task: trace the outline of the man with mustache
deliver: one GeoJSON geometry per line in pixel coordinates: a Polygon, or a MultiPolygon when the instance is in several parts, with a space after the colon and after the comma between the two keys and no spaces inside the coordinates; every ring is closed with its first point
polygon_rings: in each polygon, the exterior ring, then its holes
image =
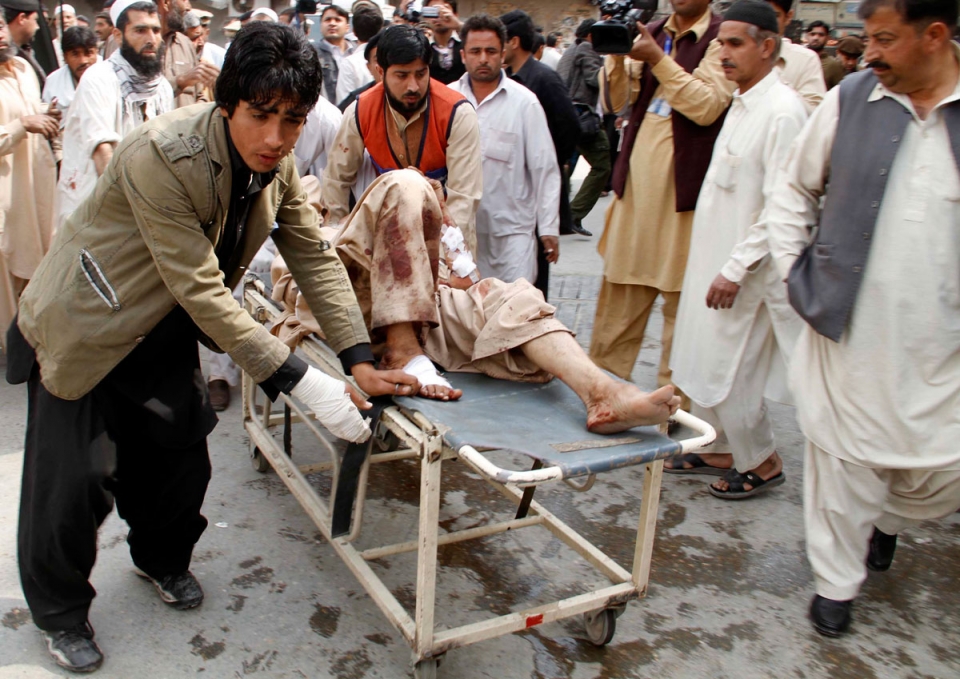
{"type": "Polygon", "coordinates": [[[767,201],[777,185],[778,172],[807,117],[800,95],[781,81],[777,64],[782,44],[775,10],[764,0],[740,0],[727,11],[718,33],[719,54],[726,77],[738,85],[716,144],[695,211],[690,254],[684,279],[671,364],[674,381],[697,406],[695,412],[725,434],[732,453],[689,453],[671,463],[670,473],[712,473],[723,477],[708,487],[712,495],[724,499],[741,499],[765,492],[785,481],[764,397],[790,402],[782,367],[787,364],[802,322],[789,305],[785,287],[770,258],[766,232],[767,201]]]}
{"type": "Polygon", "coordinates": [[[62,161],[58,186],[60,197],[60,221],[64,220],[90,194],[111,158],[118,142],[141,124],[174,108],[173,93],[162,72],[163,44],[157,6],[151,2],[124,0],[117,0],[111,8],[115,34],[121,46],[108,59],[89,67],[77,89],[64,128],[62,161]]]}
{"type": "Polygon", "coordinates": [[[467,73],[451,87],[463,94],[477,109],[483,150],[482,164],[484,192],[477,212],[476,225],[478,242],[477,263],[484,275],[508,282],[523,278],[534,284],[538,276],[537,241],[541,240],[549,263],[559,259],[559,217],[558,210],[560,186],[559,168],[545,113],[536,96],[525,87],[507,77],[501,68],[506,39],[506,28],[500,20],[485,14],[469,17],[460,30],[462,45],[461,54],[467,73]]]}
{"type": "Polygon", "coordinates": [[[790,375],[800,427],[806,437],[804,507],[807,550],[817,592],[809,608],[813,625],[819,633],[835,637],[848,631],[854,601],[869,571],[890,569],[899,532],[923,520],[949,516],[960,507],[960,418],[960,168],[960,48],[951,40],[958,23],[956,0],[864,0],[859,9],[867,39],[864,71],[851,74],[827,94],[795,142],[778,187],[774,191],[768,223],[771,253],[788,288],[791,304],[806,322],[794,351],[790,375]]]}
{"type": "Polygon", "coordinates": [[[48,139],[58,136],[60,112],[54,107],[45,106],[41,100],[39,82],[32,68],[27,61],[15,55],[15,47],[4,17],[0,15],[0,324],[5,330],[15,316],[17,300],[49,246],[56,224],[56,164],[48,139]]]}
{"type": "Polygon", "coordinates": [[[40,13],[41,8],[37,0],[2,0],[3,14],[13,48],[15,56],[22,58],[30,64],[37,76],[41,89],[45,83],[46,73],[34,56],[32,44],[33,39],[39,29],[40,13]]]}
{"type": "MultiPolygon", "coordinates": [[[[21,581],[30,611],[57,663],[74,672],[93,672],[104,660],[88,618],[95,593],[88,580],[96,558],[97,530],[115,504],[130,528],[127,541],[136,572],[151,581],[165,604],[180,611],[201,605],[205,593],[189,569],[193,548],[208,523],[200,512],[211,471],[206,439],[216,424],[200,371],[197,338],[228,353],[272,399],[282,392],[298,398],[334,434],[352,441],[365,441],[371,433],[356,406],[369,407],[355,390],[303,362],[237,304],[230,294],[269,233],[300,282],[344,368],[367,394],[415,394],[416,380],[401,372],[375,371],[362,315],[342,265],[320,232],[318,215],[307,203],[291,154],[306,115],[320,96],[320,59],[301,33],[274,22],[253,22],[240,30],[227,55],[216,89],[217,103],[176,111],[145,122],[118,145],[95,190],[61,226],[50,252],[21,299],[18,322],[11,327],[7,380],[28,383],[28,408],[18,545],[21,581]]],[[[150,40],[159,42],[160,22],[140,17],[128,22],[144,26],[150,40]]]]}
{"type": "Polygon", "coordinates": [[[98,43],[97,35],[89,28],[75,26],[64,30],[62,42],[63,55],[65,63],[62,67],[50,74],[43,89],[43,101],[49,103],[55,100],[62,115],[61,125],[65,125],[69,109],[75,95],[76,88],[87,69],[100,60],[97,47],[98,43]]]}
{"type": "Polygon", "coordinates": [[[173,91],[177,108],[200,102],[210,101],[205,90],[212,87],[220,70],[211,63],[200,60],[192,42],[184,33],[185,28],[184,21],[185,14],[191,10],[190,0],[158,0],[157,9],[162,26],[163,43],[165,47],[162,70],[173,91]]]}

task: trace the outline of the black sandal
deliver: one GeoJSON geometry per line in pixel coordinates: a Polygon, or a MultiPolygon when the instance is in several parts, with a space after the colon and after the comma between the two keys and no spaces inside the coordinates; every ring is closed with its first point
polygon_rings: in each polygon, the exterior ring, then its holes
{"type": "Polygon", "coordinates": [[[706,463],[700,455],[691,452],[678,455],[669,459],[672,463],[682,465],[678,467],[668,468],[664,465],[663,472],[671,474],[691,474],[706,475],[723,476],[731,470],[727,468],[714,467],[706,463]],[[689,468],[683,468],[684,463],[691,465],[689,468]]]}
{"type": "Polygon", "coordinates": [[[735,500],[744,499],[762,493],[785,483],[785,477],[782,472],[767,480],[761,478],[753,472],[742,474],[735,469],[731,469],[723,476],[729,485],[728,490],[724,491],[719,490],[711,484],[708,488],[710,493],[716,497],[729,500],[735,500]],[[750,484],[752,489],[744,490],[745,484],[750,484]]]}

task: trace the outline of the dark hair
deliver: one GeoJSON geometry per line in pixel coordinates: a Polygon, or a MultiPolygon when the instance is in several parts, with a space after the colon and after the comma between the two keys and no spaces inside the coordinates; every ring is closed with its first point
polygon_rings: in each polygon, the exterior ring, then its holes
{"type": "Polygon", "coordinates": [[[505,44],[507,39],[507,31],[502,21],[497,18],[485,13],[472,15],[465,21],[459,31],[461,43],[465,49],[468,38],[469,32],[489,31],[493,32],[497,35],[502,48],[505,44]]]}
{"type": "Polygon", "coordinates": [[[369,39],[364,47],[364,59],[369,62],[372,51],[378,47],[381,37],[383,32],[381,31],[369,39]]]}
{"type": "Polygon", "coordinates": [[[315,14],[317,9],[318,3],[316,0],[298,0],[296,6],[297,13],[304,14],[315,14]]]}
{"type": "Polygon", "coordinates": [[[781,9],[784,14],[789,14],[793,7],[793,0],[767,0],[767,2],[775,5],[781,9]]]}
{"type": "Polygon", "coordinates": [[[296,15],[297,11],[296,7],[289,7],[285,9],[278,13],[278,17],[290,17],[291,19],[296,15]]]}
{"type": "Polygon", "coordinates": [[[350,15],[349,11],[337,5],[330,4],[324,7],[320,14],[321,22],[325,14],[329,11],[334,11],[340,16],[348,20],[349,22],[350,15]]]}
{"type": "Polygon", "coordinates": [[[16,20],[17,17],[22,14],[30,16],[29,15],[40,10],[25,11],[6,7],[4,7],[4,17],[7,24],[9,24],[16,20]]]}
{"type": "Polygon", "coordinates": [[[157,4],[148,0],[144,0],[132,4],[124,9],[117,18],[116,27],[123,35],[126,26],[129,22],[129,11],[141,11],[150,14],[157,14],[157,4]]]}
{"type": "Polygon", "coordinates": [[[221,72],[215,83],[215,96],[217,105],[225,109],[231,117],[241,100],[256,105],[263,105],[278,99],[298,102],[299,108],[308,111],[314,107],[320,95],[322,82],[322,74],[318,53],[303,34],[282,23],[255,21],[241,28],[227,51],[221,72]]]}
{"type": "Polygon", "coordinates": [[[806,32],[810,32],[815,28],[823,27],[825,31],[829,36],[830,30],[830,26],[822,20],[815,20],[810,23],[807,27],[806,32]]]}
{"type": "Polygon", "coordinates": [[[593,19],[584,19],[578,26],[575,31],[576,38],[580,39],[584,39],[591,34],[593,26],[597,22],[593,19]]]}
{"type": "MultiPolygon", "coordinates": [[[[458,13],[457,0],[437,0],[438,2],[442,2],[450,6],[454,14],[458,13]]],[[[423,6],[428,6],[432,4],[434,0],[424,0],[423,6]]]]}
{"type": "Polygon", "coordinates": [[[354,13],[353,18],[353,30],[359,42],[363,43],[367,42],[374,36],[382,30],[384,22],[382,15],[379,11],[371,8],[363,8],[354,13]]]}
{"type": "Polygon", "coordinates": [[[76,14],[75,18],[77,22],[83,21],[89,25],[91,23],[88,17],[84,15],[80,14],[76,14]]]}
{"type": "Polygon", "coordinates": [[[518,36],[521,48],[527,52],[534,52],[534,37],[536,33],[532,19],[527,13],[521,10],[514,10],[500,16],[500,20],[505,26],[508,40],[518,36]]]}
{"type": "Polygon", "coordinates": [[[958,5],[957,0],[864,0],[859,7],[858,14],[861,19],[868,19],[881,7],[887,6],[892,8],[902,17],[903,21],[917,27],[924,28],[934,22],[944,23],[952,31],[957,27],[958,19],[958,5]]]}
{"type": "Polygon", "coordinates": [[[242,23],[243,22],[250,20],[253,15],[254,10],[250,10],[237,16],[236,19],[242,23]]]}
{"type": "Polygon", "coordinates": [[[407,64],[419,59],[430,65],[432,57],[432,49],[428,40],[423,32],[412,26],[399,24],[390,26],[382,32],[377,57],[377,62],[385,73],[390,66],[400,64],[407,64]]]}
{"type": "Polygon", "coordinates": [[[100,18],[104,19],[110,26],[113,26],[113,22],[109,13],[105,11],[99,13],[95,15],[95,19],[100,18]]]}
{"type": "Polygon", "coordinates": [[[89,27],[75,26],[69,28],[64,31],[61,41],[61,45],[62,53],[65,54],[74,49],[96,49],[98,44],[98,37],[89,27]]]}
{"type": "Polygon", "coordinates": [[[538,33],[540,32],[534,34],[532,49],[529,51],[535,54],[537,52],[545,45],[545,38],[542,33],[538,33]]]}
{"type": "Polygon", "coordinates": [[[557,32],[550,32],[546,37],[546,45],[549,47],[556,47],[557,43],[561,36],[561,34],[557,32]]]}

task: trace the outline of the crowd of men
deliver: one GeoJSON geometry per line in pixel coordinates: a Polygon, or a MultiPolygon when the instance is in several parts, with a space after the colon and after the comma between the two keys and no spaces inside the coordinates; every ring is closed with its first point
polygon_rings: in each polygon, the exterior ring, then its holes
{"type": "Polygon", "coordinates": [[[270,395],[293,394],[334,433],[353,442],[370,437],[362,394],[306,364],[291,351],[303,334],[321,331],[364,393],[461,398],[436,367],[522,381],[564,380],[585,402],[587,429],[603,434],[663,421],[681,406],[713,424],[722,435],[714,449],[667,460],[666,472],[718,476],[706,489],[726,501],[754,497],[787,482],[764,399],[794,404],[805,438],[804,506],[807,548],[816,586],[809,617],[822,635],[843,635],[866,571],[890,568],[899,532],[920,520],[946,516],[960,508],[960,459],[953,444],[960,396],[960,171],[960,50],[952,40],[958,19],[954,0],[863,0],[864,36],[845,35],[828,51],[830,27],[816,20],[807,27],[805,47],[784,37],[794,13],[791,0],[738,0],[720,16],[706,0],[672,0],[672,13],[641,25],[628,54],[604,54],[594,46],[595,20],[583,20],[566,50],[524,11],[459,18],[455,0],[388,6],[359,0],[349,8],[302,0],[280,13],[261,7],[236,19],[225,49],[210,41],[211,16],[182,0],[113,0],[91,22],[58,4],[52,45],[60,68],[45,72],[31,50],[44,11],[35,0],[0,0],[0,320],[9,381],[30,385],[19,537],[20,571],[27,602],[57,664],[75,671],[95,671],[104,660],[88,620],[97,528],[115,503],[127,521],[133,563],[167,603],[182,610],[200,605],[204,593],[189,569],[191,551],[207,523],[200,510],[211,471],[205,442],[243,369],[270,395]],[[560,256],[562,234],[590,235],[582,222],[605,193],[612,192],[598,246],[604,263],[589,356],[559,321],[547,299],[549,268],[560,256]],[[287,317],[269,333],[240,309],[241,277],[247,271],[270,272],[287,317]],[[629,383],[657,299],[664,317],[657,391],[646,393],[629,383]],[[591,170],[571,197],[570,170],[582,156],[591,170]],[[197,338],[213,350],[202,381],[197,338]]]}

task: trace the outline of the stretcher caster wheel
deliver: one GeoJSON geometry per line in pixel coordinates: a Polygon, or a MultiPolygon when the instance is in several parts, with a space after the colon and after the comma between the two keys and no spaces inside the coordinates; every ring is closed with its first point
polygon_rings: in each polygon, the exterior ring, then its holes
{"type": "Polygon", "coordinates": [[[263,455],[259,448],[255,447],[254,448],[251,454],[251,463],[254,470],[260,473],[264,473],[270,470],[270,463],[263,455]]]}
{"type": "Polygon", "coordinates": [[[617,613],[615,609],[609,608],[597,611],[589,612],[584,614],[584,625],[588,640],[596,646],[604,646],[610,643],[615,634],[617,613]]]}
{"type": "Polygon", "coordinates": [[[438,669],[439,663],[438,659],[432,658],[428,658],[415,664],[414,669],[414,675],[415,679],[436,679],[438,675],[437,671],[438,669]]]}

